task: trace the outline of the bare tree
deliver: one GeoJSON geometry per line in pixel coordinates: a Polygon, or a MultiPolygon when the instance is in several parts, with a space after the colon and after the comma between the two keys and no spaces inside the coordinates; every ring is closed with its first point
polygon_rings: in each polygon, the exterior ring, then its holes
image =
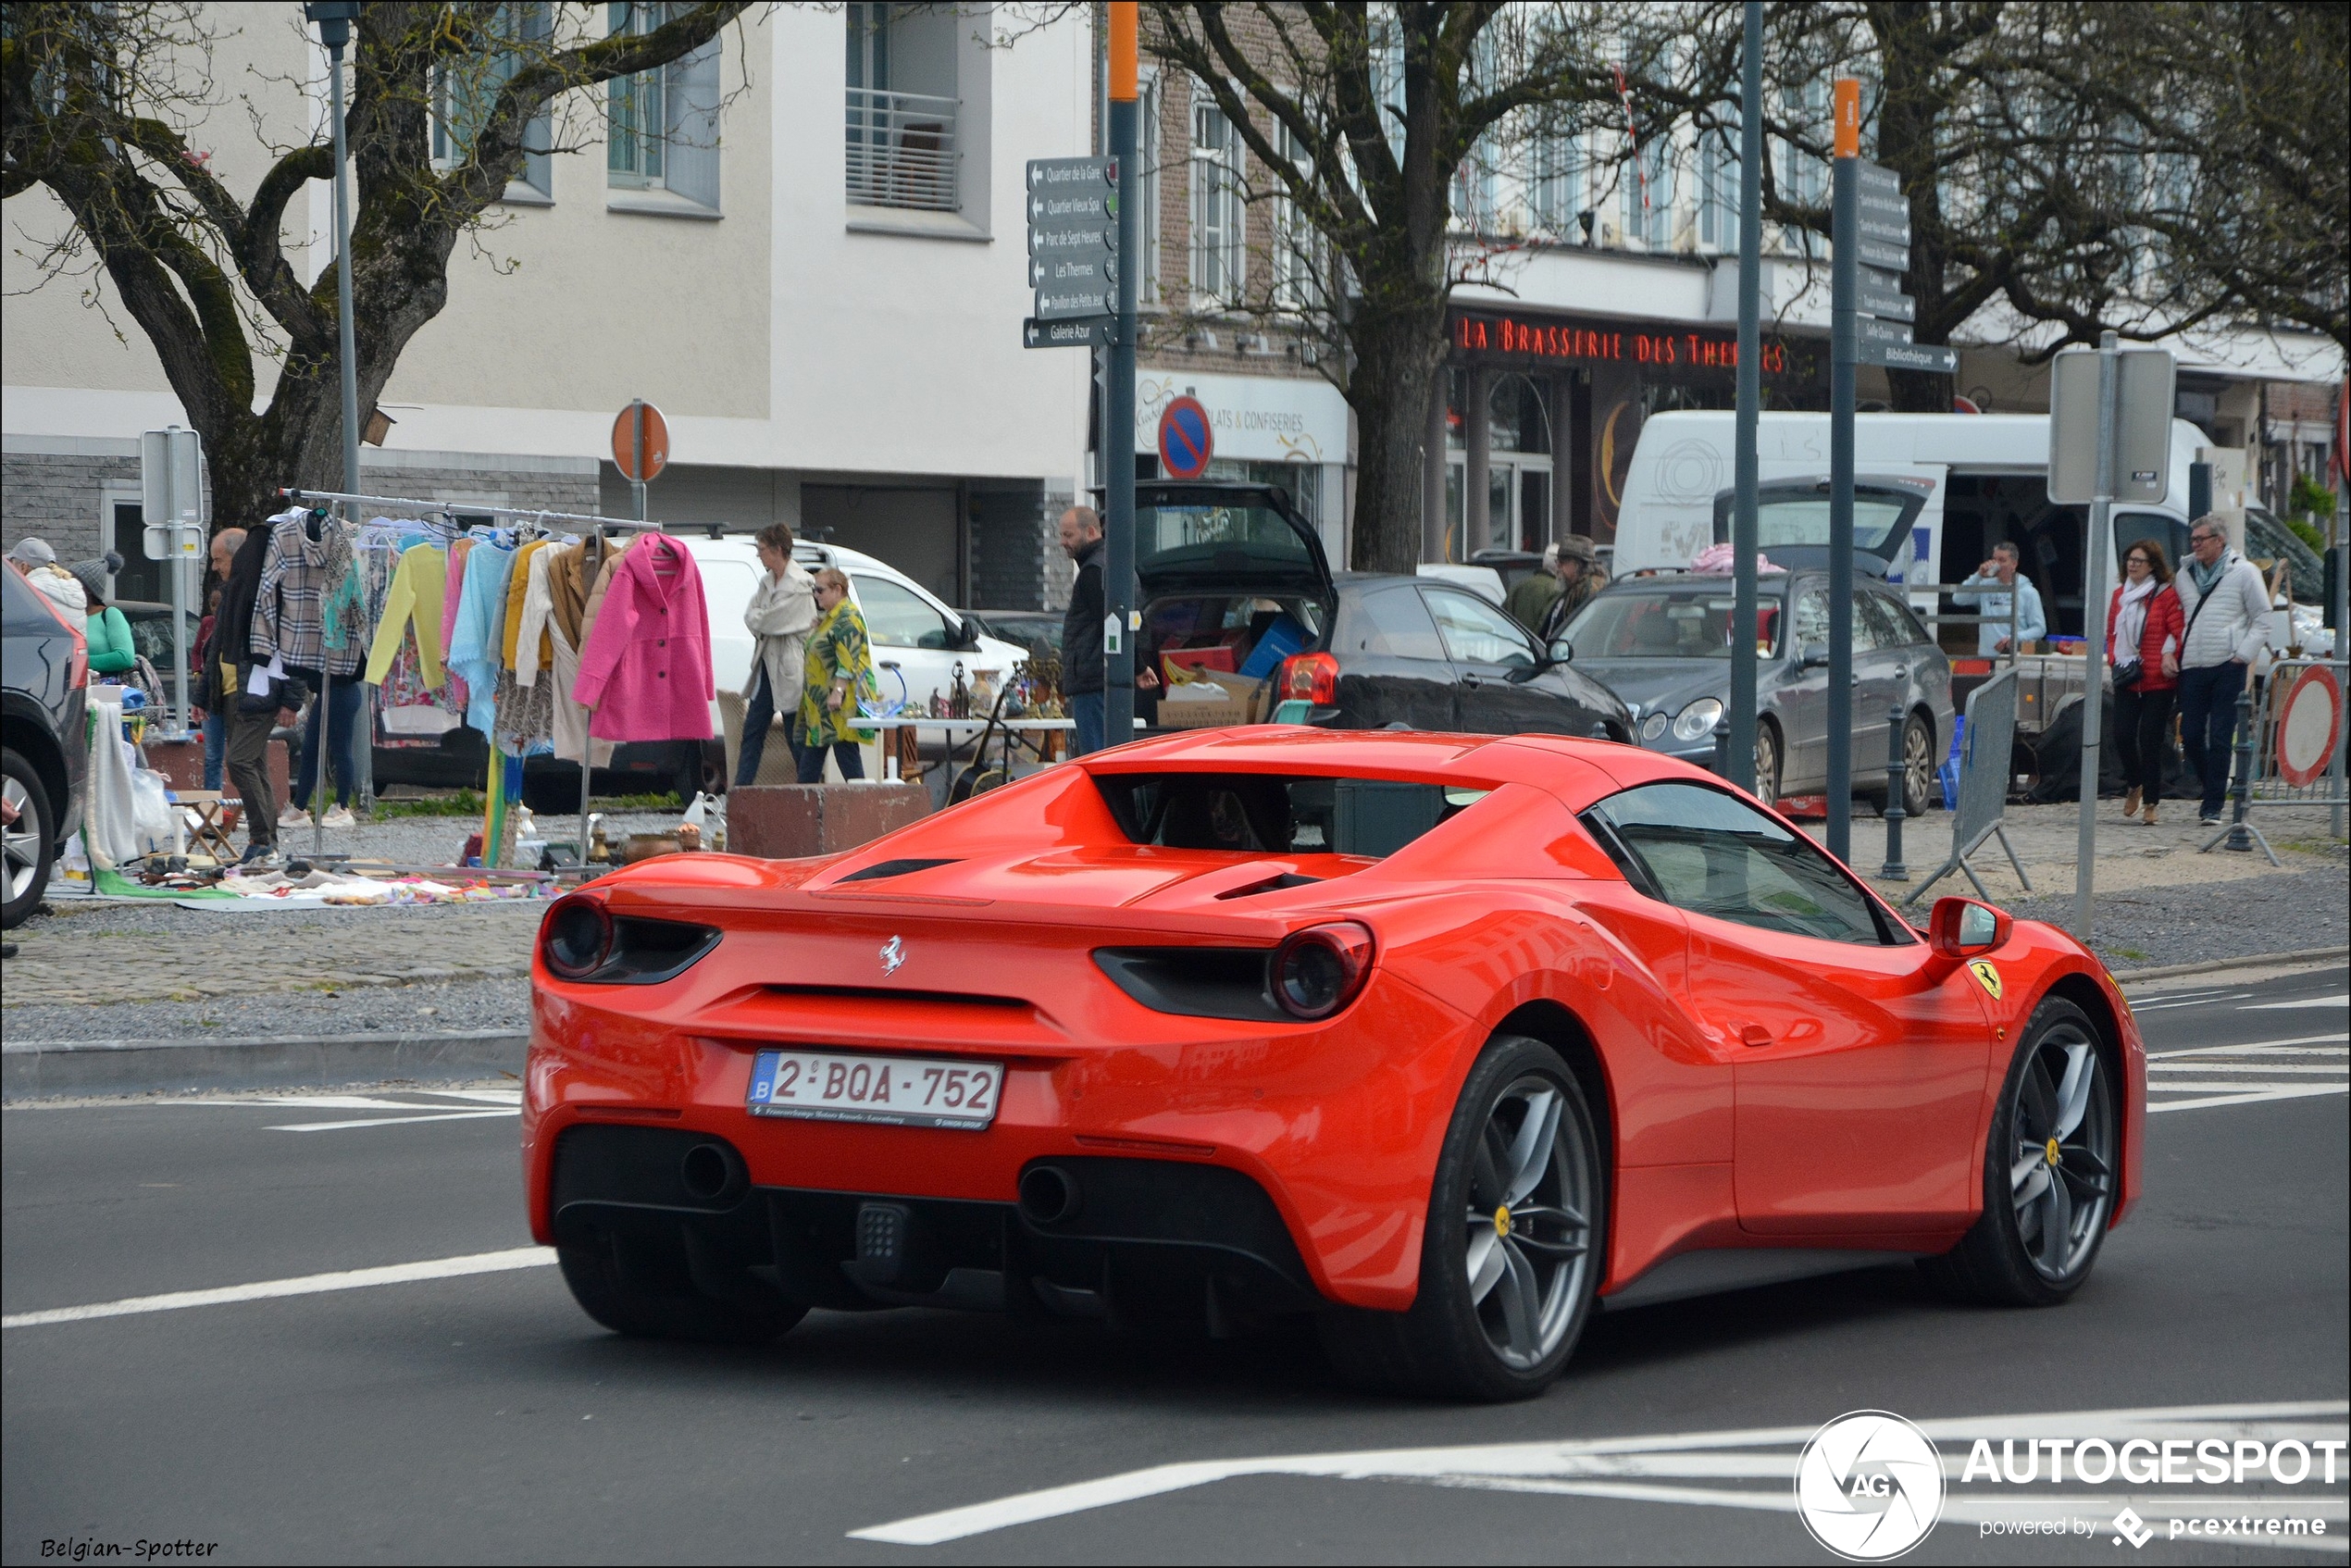
{"type": "MultiPolygon", "coordinates": [[[[0,85],[5,85],[5,141],[0,143],[0,195],[12,200],[41,187],[64,206],[72,227],[40,262],[54,276],[92,256],[150,342],[193,426],[205,439],[217,516],[225,524],[266,516],[281,484],[334,489],[342,477],[336,282],[331,266],[305,286],[283,251],[288,206],[309,181],[332,178],[330,133],[283,150],[246,197],[230,191],[189,137],[217,108],[205,8],[191,0],[93,5],[21,0],[0,12],[0,85]],[[258,359],[282,356],[269,404],[255,414],[258,359]]],[[[665,24],[599,37],[602,6],[377,3],[364,5],[355,32],[346,130],[355,184],[351,247],[358,407],[371,410],[410,340],[444,307],[452,249],[524,171],[532,129],[565,94],[675,62],[710,42],[749,0],[678,6],[665,24]]]]}
{"type": "Polygon", "coordinates": [[[1213,309],[1276,314],[1329,349],[1319,364],[1354,410],[1359,445],[1351,565],[1360,570],[1411,571],[1421,552],[1422,467],[1428,409],[1446,355],[1445,309],[1457,284],[1490,275],[1497,255],[1511,246],[1456,223],[1463,168],[1511,162],[1495,148],[1536,134],[1567,135],[1622,118],[1615,71],[1620,57],[1639,63],[1657,40],[1636,31],[1646,13],[1619,6],[1477,3],[1152,3],[1145,6],[1143,49],[1188,76],[1213,103],[1249,154],[1248,197],[1275,205],[1274,245],[1289,257],[1255,298],[1221,298],[1213,309]]]}

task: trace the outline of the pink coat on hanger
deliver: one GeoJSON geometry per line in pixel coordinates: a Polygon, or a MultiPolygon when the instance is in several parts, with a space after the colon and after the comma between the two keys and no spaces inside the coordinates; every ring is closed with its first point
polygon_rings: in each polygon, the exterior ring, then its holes
{"type": "Polygon", "coordinates": [[[705,602],[698,568],[690,554],[675,539],[657,534],[645,537],[621,558],[582,653],[572,698],[592,711],[590,730],[595,738],[618,741],[706,740],[714,733],[710,704],[715,695],[705,602]]]}

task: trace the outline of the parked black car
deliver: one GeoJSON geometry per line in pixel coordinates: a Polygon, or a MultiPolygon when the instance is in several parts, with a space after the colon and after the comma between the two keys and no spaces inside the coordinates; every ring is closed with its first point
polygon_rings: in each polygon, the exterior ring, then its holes
{"type": "Polygon", "coordinates": [[[0,678],[0,792],[7,806],[0,834],[0,928],[13,928],[38,907],[56,856],[80,822],[87,750],[84,740],[86,664],[77,656],[77,641],[59,613],[11,566],[0,573],[0,642],[6,645],[0,678]]]}
{"type": "MultiPolygon", "coordinates": [[[[1275,678],[1277,699],[1305,702],[1306,722],[1336,728],[1404,728],[1480,733],[1556,733],[1633,741],[1633,716],[1610,688],[1544,649],[1497,604],[1441,579],[1332,572],[1314,531],[1277,489],[1263,485],[1163,481],[1137,485],[1137,573],[1144,623],[1138,642],[1138,668],[1164,669],[1163,657],[1212,656],[1214,667],[1275,678]]],[[[1138,691],[1138,712],[1147,716],[1157,704],[1138,691]]]]}

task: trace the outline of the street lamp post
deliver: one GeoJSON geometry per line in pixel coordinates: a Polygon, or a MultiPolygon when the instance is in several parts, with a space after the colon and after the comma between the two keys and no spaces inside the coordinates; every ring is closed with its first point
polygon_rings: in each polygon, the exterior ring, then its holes
{"type": "MultiPolygon", "coordinates": [[[[359,492],[359,428],[357,419],[354,314],[350,250],[351,229],[342,56],[361,10],[359,0],[305,0],[305,19],[318,26],[321,42],[330,53],[330,122],[333,148],[333,200],[336,232],[339,373],[342,408],[342,488],[347,494],[359,492]]],[[[314,822],[314,855],[323,853],[323,822],[329,771],[332,762],[330,691],[332,675],[322,645],[318,716],[319,756],[317,761],[314,822]]]]}

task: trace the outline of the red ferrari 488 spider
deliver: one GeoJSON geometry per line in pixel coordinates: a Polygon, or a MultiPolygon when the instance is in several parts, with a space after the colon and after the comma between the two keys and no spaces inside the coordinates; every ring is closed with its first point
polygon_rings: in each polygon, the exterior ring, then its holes
{"type": "Polygon", "coordinates": [[[591,1316],[619,1332],[745,1342],[780,1335],[813,1307],[948,1306],[1126,1321],[1184,1315],[1219,1334],[1280,1313],[1313,1313],[1341,1371],[1365,1382],[1492,1400],[1535,1394],[1559,1374],[1591,1311],[1912,1256],[1939,1286],[1980,1300],[2048,1305],[2072,1294],[2138,1191],[2146,1053],[2129,1009],[2097,961],[2062,932],[1948,898],[1922,935],[1784,819],[1686,764],[1606,741],[1256,728],[1142,741],[1042,772],[839,857],[787,863],[703,853],[642,862],[555,902],[541,927],[523,1130],[530,1222],[591,1316]]]}

